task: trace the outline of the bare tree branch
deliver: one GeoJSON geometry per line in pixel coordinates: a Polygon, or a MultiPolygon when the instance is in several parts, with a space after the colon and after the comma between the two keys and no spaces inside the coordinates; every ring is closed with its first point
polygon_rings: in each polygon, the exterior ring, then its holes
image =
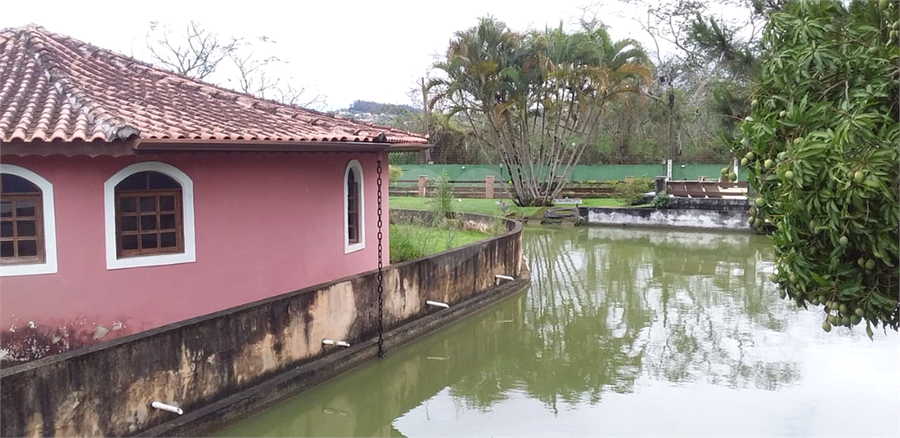
{"type": "Polygon", "coordinates": [[[146,45],[150,53],[153,62],[169,69],[176,73],[196,79],[202,80],[214,72],[222,60],[229,56],[237,47],[241,40],[233,37],[220,41],[218,34],[206,30],[198,22],[190,21],[183,35],[174,35],[170,28],[165,25],[160,26],[158,22],[152,21],[146,37],[146,45]]]}
{"type": "Polygon", "coordinates": [[[259,44],[273,44],[277,42],[266,36],[260,36],[254,43],[239,37],[221,37],[216,33],[203,28],[201,24],[194,21],[189,22],[183,34],[175,34],[169,27],[153,21],[146,37],[146,44],[152,62],[179,74],[203,81],[218,70],[222,61],[227,59],[229,66],[234,66],[235,74],[224,79],[226,83],[234,84],[236,90],[261,98],[273,100],[292,106],[305,107],[324,103],[325,97],[306,85],[298,84],[291,78],[285,78],[273,73],[279,66],[283,67],[289,63],[274,55],[259,56],[259,44]]]}

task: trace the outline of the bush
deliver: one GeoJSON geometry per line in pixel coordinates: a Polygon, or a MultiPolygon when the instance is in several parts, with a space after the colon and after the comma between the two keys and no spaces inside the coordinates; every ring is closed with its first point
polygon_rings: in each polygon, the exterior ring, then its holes
{"type": "Polygon", "coordinates": [[[651,202],[651,206],[657,209],[665,209],[669,207],[669,198],[666,192],[662,191],[653,198],[651,202]]]}
{"type": "Polygon", "coordinates": [[[424,245],[417,245],[413,236],[409,233],[404,231],[402,227],[391,224],[390,226],[389,239],[390,263],[397,263],[422,257],[425,255],[424,245]]]}
{"type": "Polygon", "coordinates": [[[614,185],[614,189],[616,197],[622,199],[631,205],[643,204],[647,192],[652,190],[653,182],[650,178],[642,177],[637,178],[631,178],[624,181],[618,182],[614,185]]]}
{"type": "MultiPolygon", "coordinates": [[[[433,211],[435,212],[435,220],[437,221],[441,218],[451,219],[454,215],[452,204],[454,197],[453,188],[446,170],[443,170],[440,175],[436,180],[433,187],[432,194],[433,211]]],[[[439,224],[434,224],[439,226],[439,224]]]]}
{"type": "Polygon", "coordinates": [[[389,186],[393,186],[399,179],[402,176],[403,172],[402,168],[399,166],[389,165],[388,173],[389,175],[389,186]]]}

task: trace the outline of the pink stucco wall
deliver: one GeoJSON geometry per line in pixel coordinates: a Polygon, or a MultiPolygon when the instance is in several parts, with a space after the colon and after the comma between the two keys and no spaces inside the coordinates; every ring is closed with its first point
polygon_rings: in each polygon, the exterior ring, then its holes
{"type": "MultiPolygon", "coordinates": [[[[0,277],[0,331],[32,321],[40,325],[58,326],[75,323],[90,331],[97,326],[112,327],[120,321],[126,329],[108,333],[110,338],[197,316],[375,268],[377,264],[376,191],[376,153],[281,153],[277,154],[189,154],[118,158],[104,157],[3,157],[3,163],[18,165],[39,174],[54,185],[58,255],[58,274],[0,277]],[[174,265],[106,270],[103,189],[104,182],[122,168],[140,161],[161,161],[180,169],[193,180],[195,202],[196,262],[174,265]],[[346,255],[343,239],[343,174],[350,159],[357,159],[364,168],[366,248],[346,255]]],[[[384,155],[384,195],[387,201],[387,159],[384,155]]],[[[385,219],[384,261],[388,261],[387,223],[385,219]]]]}

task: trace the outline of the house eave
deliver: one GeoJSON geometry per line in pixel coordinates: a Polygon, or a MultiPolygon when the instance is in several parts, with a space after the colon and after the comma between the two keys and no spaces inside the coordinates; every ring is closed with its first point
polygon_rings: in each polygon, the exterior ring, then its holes
{"type": "Polygon", "coordinates": [[[69,141],[10,141],[0,142],[0,155],[7,156],[85,156],[93,157],[102,156],[120,157],[121,156],[134,156],[133,146],[135,140],[116,140],[111,142],[101,141],[85,141],[81,140],[69,141]]]}
{"type": "Polygon", "coordinates": [[[136,154],[168,152],[377,152],[386,150],[392,145],[388,143],[362,142],[318,141],[271,141],[249,140],[180,140],[158,139],[144,139],[136,141],[133,148],[136,154]]]}
{"type": "Polygon", "coordinates": [[[0,154],[7,156],[51,156],[55,155],[68,156],[111,156],[116,157],[160,153],[193,152],[228,152],[251,153],[300,152],[403,152],[423,150],[434,146],[428,144],[410,143],[315,141],[275,141],[253,140],[185,140],[157,139],[134,139],[108,142],[99,141],[47,142],[39,141],[33,142],[15,141],[1,143],[0,154]]]}
{"type": "Polygon", "coordinates": [[[388,152],[404,152],[419,151],[429,149],[434,147],[430,144],[412,143],[397,143],[389,145],[388,152]]]}

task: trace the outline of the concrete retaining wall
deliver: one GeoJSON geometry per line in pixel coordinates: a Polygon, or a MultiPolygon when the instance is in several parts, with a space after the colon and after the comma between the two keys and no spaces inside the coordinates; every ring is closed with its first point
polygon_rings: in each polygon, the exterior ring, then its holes
{"type": "MultiPolygon", "coordinates": [[[[377,271],[371,271],[349,278],[341,279],[81,349],[0,370],[0,436],[50,436],[193,435],[239,417],[348,370],[377,356],[377,271]],[[149,407],[154,399],[182,407],[186,413],[181,417],[149,407]],[[323,338],[350,342],[351,348],[322,346],[323,338]]],[[[507,233],[434,256],[386,267],[384,271],[384,303],[385,345],[391,349],[485,306],[528,285],[528,277],[522,263],[521,223],[506,221],[507,233]],[[425,306],[426,299],[450,303],[451,309],[442,310],[425,306]],[[518,279],[498,287],[495,274],[510,275],[518,279]]],[[[496,219],[468,214],[465,220],[492,227],[496,219]]]]}
{"type": "Polygon", "coordinates": [[[671,210],[690,209],[709,210],[716,210],[746,212],[749,210],[750,206],[749,200],[745,198],[736,199],[718,198],[697,198],[669,197],[669,204],[668,208],[671,210]]]}
{"type": "MultiPolygon", "coordinates": [[[[346,437],[400,437],[405,436],[393,426],[394,420],[418,408],[444,389],[446,382],[464,381],[471,370],[494,367],[515,362],[526,352],[530,352],[524,324],[527,294],[515,293],[506,300],[469,317],[465,324],[453,324],[431,335],[426,348],[397,349],[390,352],[391,366],[368,367],[341,376],[338,381],[330,382],[331,390],[317,391],[315,397],[306,397],[301,401],[290,400],[273,407],[263,415],[278,421],[253,421],[238,428],[212,432],[219,436],[346,437]],[[512,336],[504,337],[510,342],[497,342],[496,338],[484,334],[499,330],[512,336]],[[449,366],[447,361],[466,366],[449,366]],[[364,386],[371,389],[367,391],[359,391],[364,386]],[[374,380],[379,385],[370,385],[374,380]]],[[[479,390],[478,395],[460,395],[463,399],[460,403],[471,403],[484,392],[479,390]]],[[[501,389],[490,387],[488,392],[501,389]]],[[[434,434],[438,435],[441,430],[435,429],[434,434]]]]}
{"type": "Polygon", "coordinates": [[[750,231],[749,215],[746,210],[710,210],[686,209],[618,208],[584,207],[580,209],[581,216],[586,217],[588,225],[608,225],[658,227],[675,227],[701,229],[717,229],[750,231]]]}

